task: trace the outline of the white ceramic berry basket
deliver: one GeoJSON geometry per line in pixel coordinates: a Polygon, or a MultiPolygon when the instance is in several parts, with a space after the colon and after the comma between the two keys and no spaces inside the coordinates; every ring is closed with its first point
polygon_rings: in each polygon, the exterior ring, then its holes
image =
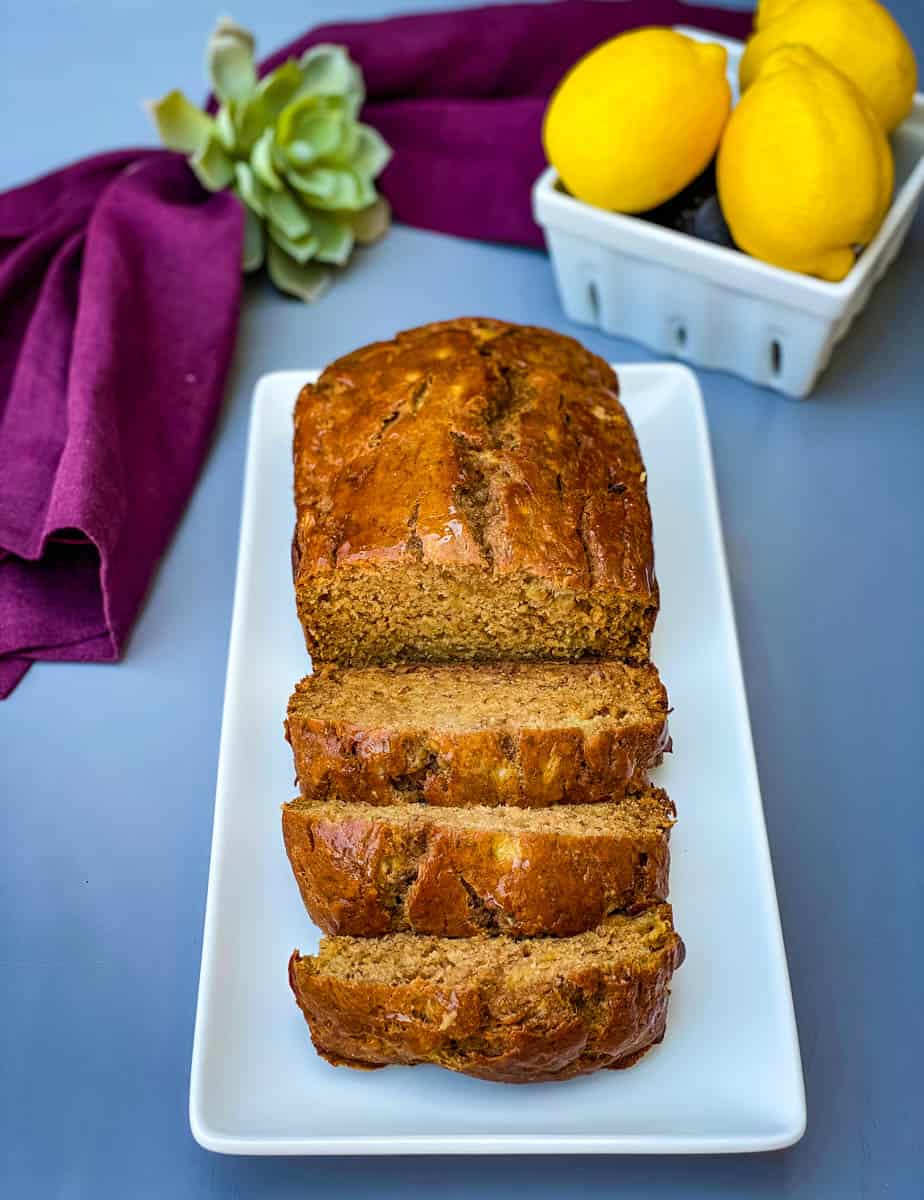
{"type": "MultiPolygon", "coordinates": [[[[650,348],[704,367],[722,369],[798,398],[808,395],[841,338],[900,249],[924,190],[924,95],[918,93],[911,114],[891,136],[897,175],[893,202],[882,227],[843,281],[831,283],[765,264],[742,253],[633,217],[597,209],[571,197],[561,188],[555,169],[549,166],[533,187],[533,213],[544,231],[565,312],[572,320],[641,342],[650,348]]],[[[680,32],[727,46],[729,78],[737,100],[737,72],[743,44],[681,26],[680,32]]]]}

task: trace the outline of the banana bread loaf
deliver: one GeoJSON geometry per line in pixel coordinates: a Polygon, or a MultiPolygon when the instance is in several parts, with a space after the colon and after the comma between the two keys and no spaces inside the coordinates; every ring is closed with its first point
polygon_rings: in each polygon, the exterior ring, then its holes
{"type": "Polygon", "coordinates": [[[288,855],[308,913],[325,933],[366,937],[405,930],[460,938],[483,932],[522,936],[575,934],[597,926],[609,913],[668,896],[669,834],[674,820],[674,808],[663,790],[653,788],[618,804],[597,804],[539,809],[380,807],[359,803],[314,803],[299,799],[283,807],[283,834],[288,855]]]}
{"type": "Polygon", "coordinates": [[[347,665],[419,661],[611,658],[645,661],[658,606],[645,471],[633,429],[618,397],[618,379],[607,364],[571,339],[550,331],[484,319],[463,319],[424,326],[340,358],[298,396],[295,414],[294,465],[296,511],[293,565],[298,612],[313,659],[347,665]]]}
{"type": "Polygon", "coordinates": [[[289,703],[285,733],[292,746],[300,790],[309,800],[358,800],[381,805],[512,805],[531,807],[617,800],[629,789],[645,787],[647,768],[657,765],[668,746],[668,697],[654,667],[604,661],[571,664],[549,663],[467,664],[325,669],[299,682],[289,703]]]}
{"type": "Polygon", "coordinates": [[[628,1067],[664,1036],[671,976],[683,959],[683,943],[673,929],[670,906],[662,903],[635,915],[608,917],[598,929],[567,938],[510,939],[481,937],[448,939],[400,933],[373,939],[323,938],[317,957],[303,957],[295,950],[289,964],[290,983],[319,1053],[335,1065],[371,1068],[392,1064],[431,1063],[493,1081],[519,1082],[560,1080],[606,1067],[628,1067]]]}

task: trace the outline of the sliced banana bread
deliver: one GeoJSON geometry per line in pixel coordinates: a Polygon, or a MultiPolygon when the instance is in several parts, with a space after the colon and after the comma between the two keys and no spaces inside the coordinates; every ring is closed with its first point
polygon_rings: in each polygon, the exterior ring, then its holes
{"type": "Polygon", "coordinates": [[[668,697],[655,668],[600,661],[571,664],[541,663],[469,664],[340,669],[327,667],[299,682],[289,704],[285,731],[293,750],[300,791],[310,799],[356,800],[379,805],[426,804],[460,806],[472,804],[538,807],[619,799],[628,789],[645,786],[647,768],[657,765],[668,746],[668,697]]]}
{"type": "Polygon", "coordinates": [[[332,1063],[368,1069],[391,1064],[431,1063],[490,1080],[512,1082],[560,1080],[602,1068],[629,1066],[664,1036],[671,976],[684,957],[683,943],[673,928],[670,906],[662,903],[635,915],[608,917],[597,929],[568,938],[486,938],[448,939],[400,933],[377,939],[323,938],[317,957],[303,957],[295,950],[289,964],[290,985],[308,1023],[316,1050],[332,1063]]]}
{"type": "Polygon", "coordinates": [[[572,339],[550,331],[484,319],[458,319],[417,328],[338,359],[299,394],[295,412],[294,465],[296,513],[293,566],[298,612],[313,659],[347,665],[416,661],[577,659],[591,655],[645,661],[658,606],[645,471],[634,432],[618,397],[618,380],[609,366],[572,339]]]}
{"type": "Polygon", "coordinates": [[[364,804],[314,803],[301,799],[284,806],[282,822],[286,850],[311,919],[326,933],[369,936],[404,930],[462,938],[482,931],[517,936],[574,934],[597,926],[609,913],[668,896],[669,834],[675,809],[664,791],[654,788],[616,804],[597,804],[539,809],[380,807],[364,804]]]}

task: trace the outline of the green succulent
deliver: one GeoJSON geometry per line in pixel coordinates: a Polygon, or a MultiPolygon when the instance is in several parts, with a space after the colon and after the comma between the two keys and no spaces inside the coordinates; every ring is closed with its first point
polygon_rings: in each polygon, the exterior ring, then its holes
{"type": "Polygon", "coordinates": [[[390,210],[373,183],[392,156],[389,146],[375,130],[357,120],[364,97],[363,75],[343,46],[318,44],[258,81],[254,58],[255,43],[252,33],[223,17],[208,40],[207,72],[220,105],[214,118],[175,90],[149,106],[161,140],[169,148],[183,152],[202,185],[210,191],[233,190],[245,205],[246,219],[242,266],[249,273],[265,263],[275,286],[305,300],[315,299],[329,282],[332,266],[345,264],[356,244],[376,240],[388,227],[390,210]]]}

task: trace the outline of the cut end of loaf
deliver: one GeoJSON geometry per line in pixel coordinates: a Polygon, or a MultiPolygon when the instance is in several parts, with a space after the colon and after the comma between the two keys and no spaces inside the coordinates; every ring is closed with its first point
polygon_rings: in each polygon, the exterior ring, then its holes
{"type": "Polygon", "coordinates": [[[523,661],[613,658],[635,663],[647,661],[657,610],[656,594],[633,595],[596,588],[592,592],[566,587],[520,572],[490,576],[476,569],[403,564],[345,568],[303,576],[296,583],[298,610],[312,658],[348,666],[416,661],[437,663],[506,659],[523,661]]]}
{"type": "Polygon", "coordinates": [[[322,665],[316,673],[298,682],[289,703],[289,717],[354,725],[359,730],[431,730],[451,732],[480,731],[491,729],[552,729],[636,725],[657,718],[667,719],[668,696],[653,664],[631,665],[616,661],[566,663],[487,662],[342,669],[322,665]]]}
{"type": "Polygon", "coordinates": [[[615,914],[596,928],[567,938],[488,939],[479,937],[458,939],[403,933],[372,939],[338,937],[322,939],[317,957],[303,957],[295,950],[292,958],[297,980],[318,974],[354,983],[368,981],[401,987],[423,979],[451,989],[472,982],[502,991],[515,987],[548,987],[565,971],[589,969],[617,975],[623,968],[640,967],[669,951],[675,968],[683,961],[683,944],[674,930],[671,909],[668,904],[656,904],[636,915],[615,914]]]}
{"type": "Polygon", "coordinates": [[[664,789],[650,787],[620,801],[537,809],[510,807],[503,809],[487,806],[429,808],[421,805],[410,805],[383,813],[381,806],[362,802],[315,802],[300,796],[284,806],[283,813],[302,814],[317,823],[341,826],[349,823],[387,826],[415,831],[425,829],[487,832],[502,838],[511,834],[545,834],[562,837],[603,837],[630,836],[644,831],[669,830],[675,822],[675,808],[664,789]]]}

